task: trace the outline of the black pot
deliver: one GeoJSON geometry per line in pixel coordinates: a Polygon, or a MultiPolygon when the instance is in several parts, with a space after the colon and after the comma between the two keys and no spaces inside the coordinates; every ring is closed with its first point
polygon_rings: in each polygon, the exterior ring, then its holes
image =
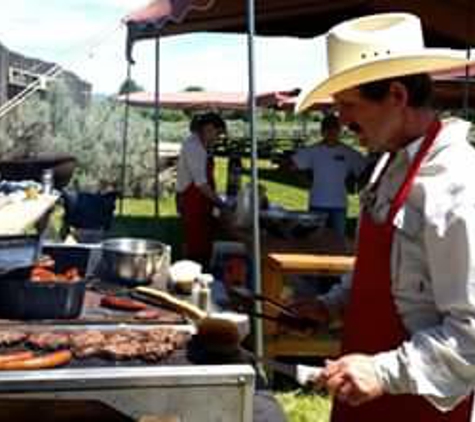
{"type": "Polygon", "coordinates": [[[76,158],[70,155],[56,154],[50,154],[39,157],[7,160],[0,161],[0,172],[4,180],[20,181],[23,180],[34,180],[41,183],[43,174],[46,169],[53,169],[54,188],[61,189],[67,185],[72,177],[76,164],[76,158]]]}

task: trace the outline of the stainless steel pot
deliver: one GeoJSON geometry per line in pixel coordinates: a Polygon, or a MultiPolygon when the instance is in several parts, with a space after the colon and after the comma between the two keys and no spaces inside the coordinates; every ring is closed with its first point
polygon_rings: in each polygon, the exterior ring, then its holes
{"type": "Polygon", "coordinates": [[[138,285],[149,284],[158,276],[168,271],[170,255],[170,247],[158,241],[144,239],[122,238],[108,239],[102,243],[101,278],[106,281],[113,281],[131,285],[138,285]]]}

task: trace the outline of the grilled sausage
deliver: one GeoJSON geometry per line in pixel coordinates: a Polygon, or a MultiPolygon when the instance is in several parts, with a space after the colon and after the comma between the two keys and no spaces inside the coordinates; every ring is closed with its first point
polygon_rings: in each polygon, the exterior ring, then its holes
{"type": "Polygon", "coordinates": [[[0,365],[9,362],[23,361],[24,360],[33,358],[34,356],[33,352],[27,351],[16,351],[18,352],[13,352],[0,355],[0,365]]]}
{"type": "Polygon", "coordinates": [[[164,311],[159,310],[155,309],[147,309],[137,312],[134,316],[137,320],[141,320],[145,321],[150,320],[157,320],[161,319],[164,315],[164,311]]]}
{"type": "Polygon", "coordinates": [[[142,311],[148,308],[144,303],[125,298],[121,298],[114,296],[109,295],[102,298],[101,301],[101,306],[112,309],[127,311],[134,312],[142,311]]]}
{"type": "Polygon", "coordinates": [[[65,365],[69,363],[72,359],[72,353],[68,350],[63,350],[39,356],[32,357],[27,359],[3,362],[2,364],[0,361],[0,370],[29,370],[46,369],[53,368],[65,365]]]}

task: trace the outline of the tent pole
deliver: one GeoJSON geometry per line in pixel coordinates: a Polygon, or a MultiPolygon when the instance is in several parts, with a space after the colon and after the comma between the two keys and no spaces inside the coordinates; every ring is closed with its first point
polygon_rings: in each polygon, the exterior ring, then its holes
{"type": "MultiPolygon", "coordinates": [[[[253,234],[253,273],[255,293],[262,294],[261,273],[261,255],[260,240],[259,217],[258,167],[258,152],[256,134],[256,109],[255,86],[255,61],[254,48],[255,26],[255,0],[247,0],[247,20],[248,26],[247,30],[248,58],[249,110],[249,124],[251,143],[252,192],[252,210],[253,218],[252,222],[253,234]]],[[[258,357],[262,357],[264,352],[263,337],[263,325],[260,319],[254,317],[255,337],[255,352],[258,357]]],[[[262,306],[257,300],[256,311],[259,315],[262,311],[262,306]]],[[[262,372],[262,366],[258,369],[262,372]]]]}
{"type": "MultiPolygon", "coordinates": [[[[463,108],[464,118],[468,120],[469,118],[469,110],[470,88],[470,68],[468,64],[465,68],[465,75],[463,97],[463,108]]],[[[467,30],[466,59],[469,61],[471,57],[470,32],[472,27],[471,18],[475,9],[473,2],[472,5],[472,12],[467,14],[467,24],[466,28],[467,30]]]]}
{"type": "MultiPolygon", "coordinates": [[[[469,118],[469,110],[470,88],[470,75],[469,73],[470,69],[468,65],[465,68],[463,96],[463,112],[464,118],[468,120],[469,118]]],[[[470,60],[470,49],[467,49],[467,60],[470,60]]]]}
{"type": "Polygon", "coordinates": [[[271,136],[270,136],[272,143],[273,147],[275,145],[276,135],[276,127],[277,115],[277,111],[275,107],[273,107],[271,111],[271,136]]]}
{"type": "MultiPolygon", "coordinates": [[[[125,93],[125,107],[124,118],[123,131],[122,154],[121,179],[120,207],[120,215],[123,216],[124,214],[124,202],[126,186],[126,177],[127,155],[128,138],[129,120],[129,113],[130,109],[129,98],[129,89],[127,89],[125,93]]],[[[132,64],[128,61],[127,68],[127,83],[131,82],[131,74],[132,64]]]]}
{"type": "Polygon", "coordinates": [[[160,90],[160,35],[156,37],[155,48],[155,111],[154,116],[155,156],[155,182],[154,184],[155,214],[156,219],[160,216],[160,208],[159,204],[160,194],[160,100],[159,96],[160,90]]]}
{"type": "Polygon", "coordinates": [[[308,117],[307,113],[302,113],[301,116],[301,140],[305,141],[307,139],[308,135],[308,117]]]}

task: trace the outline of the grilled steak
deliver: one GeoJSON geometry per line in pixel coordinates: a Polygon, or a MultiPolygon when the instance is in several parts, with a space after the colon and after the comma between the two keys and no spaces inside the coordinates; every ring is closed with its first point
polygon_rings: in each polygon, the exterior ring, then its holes
{"type": "Polygon", "coordinates": [[[162,343],[171,344],[175,349],[183,347],[190,337],[187,334],[170,329],[164,328],[159,328],[157,329],[152,329],[147,332],[148,339],[157,343],[162,343]]]}
{"type": "Polygon", "coordinates": [[[169,355],[177,348],[183,346],[187,338],[180,333],[169,329],[162,328],[152,330],[122,331],[113,333],[107,336],[107,340],[102,349],[105,356],[117,360],[134,359],[138,358],[153,362],[159,361],[169,355]]]}
{"type": "Polygon", "coordinates": [[[88,330],[71,334],[71,344],[72,350],[76,358],[85,358],[95,356],[100,354],[103,346],[106,340],[106,336],[102,332],[95,330],[88,330]]]}
{"type": "Polygon", "coordinates": [[[147,331],[147,341],[143,343],[143,353],[142,358],[147,361],[154,362],[161,360],[171,354],[174,350],[182,348],[188,339],[188,335],[170,329],[162,328],[147,331]]]}
{"type": "Polygon", "coordinates": [[[116,360],[126,360],[138,358],[142,357],[142,342],[136,339],[127,339],[127,336],[118,335],[114,335],[103,345],[102,350],[104,356],[116,360]]]}
{"type": "Polygon", "coordinates": [[[4,330],[0,331],[0,345],[3,346],[10,346],[18,344],[24,341],[28,336],[28,334],[24,332],[20,331],[8,330],[4,330]]]}
{"type": "Polygon", "coordinates": [[[113,360],[119,360],[142,359],[149,362],[157,362],[170,355],[175,350],[183,347],[188,339],[188,335],[166,328],[157,328],[150,330],[124,330],[107,333],[96,330],[86,330],[69,333],[61,332],[47,332],[28,334],[8,330],[0,331],[0,344],[8,345],[20,342],[26,338],[27,345],[32,348],[47,351],[52,351],[60,349],[70,349],[76,358],[81,359],[97,356],[113,360]]]}
{"type": "Polygon", "coordinates": [[[42,333],[34,333],[29,335],[27,341],[28,345],[36,349],[51,351],[52,350],[64,349],[69,348],[71,344],[70,339],[70,334],[66,333],[56,332],[44,332],[42,333]]]}
{"type": "Polygon", "coordinates": [[[157,362],[163,359],[168,356],[174,351],[174,346],[170,343],[161,343],[153,341],[147,341],[149,342],[142,343],[141,358],[149,362],[157,362]]]}

